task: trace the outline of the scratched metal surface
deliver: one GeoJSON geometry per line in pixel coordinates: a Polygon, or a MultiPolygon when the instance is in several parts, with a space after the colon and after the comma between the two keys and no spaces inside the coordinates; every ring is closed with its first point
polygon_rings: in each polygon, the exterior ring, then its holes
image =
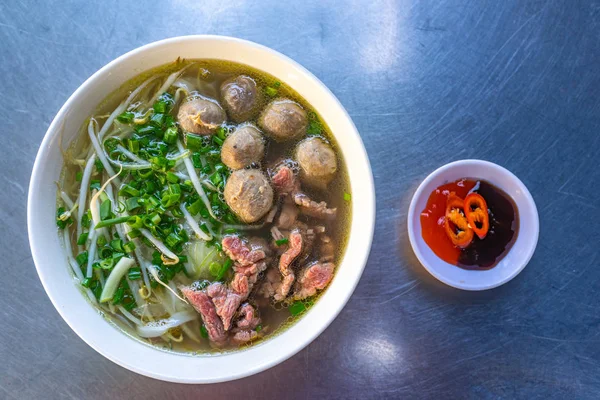
{"type": "Polygon", "coordinates": [[[600,3],[592,1],[458,1],[447,0],[367,1],[345,5],[309,0],[287,4],[280,2],[169,0],[145,6],[136,1],[72,2],[1,2],[0,7],[0,131],[2,148],[0,184],[5,193],[0,199],[2,261],[0,268],[0,398],[134,398],[390,398],[600,398],[600,261],[598,256],[600,103],[600,3]],[[362,280],[344,311],[316,341],[293,358],[261,374],[231,383],[206,386],[185,386],[160,382],[134,374],[101,357],[76,336],[60,318],[40,286],[28,248],[25,208],[27,186],[34,157],[48,124],[64,101],[88,76],[115,57],[142,44],[167,37],[198,32],[238,36],[270,46],[302,63],[332,89],[352,116],[365,142],[373,167],[377,191],[377,224],[372,252],[362,280]],[[465,293],[439,285],[420,268],[409,246],[405,229],[408,203],[417,185],[430,171],[449,161],[470,157],[487,159],[509,168],[525,182],[537,202],[541,223],[539,246],[528,268],[505,287],[483,293],[465,293]]]}

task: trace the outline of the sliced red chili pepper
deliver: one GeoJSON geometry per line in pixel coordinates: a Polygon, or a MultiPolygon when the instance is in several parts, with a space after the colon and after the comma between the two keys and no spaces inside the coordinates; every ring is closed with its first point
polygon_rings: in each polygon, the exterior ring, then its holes
{"type": "Polygon", "coordinates": [[[484,239],[488,232],[489,228],[489,218],[487,204],[484,198],[480,195],[476,193],[471,193],[464,199],[464,211],[468,222],[471,228],[480,239],[484,239]]]}
{"type": "Polygon", "coordinates": [[[471,242],[474,236],[473,231],[469,225],[468,221],[464,214],[464,200],[457,196],[452,192],[448,197],[446,209],[444,225],[446,234],[451,240],[454,245],[460,248],[466,248],[471,242]]]}

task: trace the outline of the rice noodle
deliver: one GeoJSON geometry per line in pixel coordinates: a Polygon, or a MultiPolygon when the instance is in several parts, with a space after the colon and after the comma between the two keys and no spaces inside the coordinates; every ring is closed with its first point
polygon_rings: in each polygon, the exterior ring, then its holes
{"type": "MultiPolygon", "coordinates": [[[[183,158],[184,162],[193,185],[206,207],[212,217],[216,220],[219,220],[213,213],[211,204],[206,194],[203,189],[193,166],[192,161],[188,158],[183,158]]],[[[183,146],[178,138],[177,145],[180,151],[183,152],[184,150],[183,146]]]]}

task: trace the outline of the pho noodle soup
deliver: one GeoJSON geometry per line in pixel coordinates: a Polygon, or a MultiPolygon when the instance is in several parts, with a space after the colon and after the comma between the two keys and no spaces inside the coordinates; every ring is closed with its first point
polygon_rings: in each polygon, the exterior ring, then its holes
{"type": "Polygon", "coordinates": [[[343,255],[351,214],[351,192],[344,159],[331,133],[311,106],[282,82],[249,66],[216,60],[179,60],[134,78],[108,97],[85,123],[80,134],[64,152],[64,167],[58,187],[56,220],[74,278],[86,298],[107,318],[132,336],[165,349],[198,353],[230,350],[253,344],[285,329],[310,308],[332,280],[343,255]]]}

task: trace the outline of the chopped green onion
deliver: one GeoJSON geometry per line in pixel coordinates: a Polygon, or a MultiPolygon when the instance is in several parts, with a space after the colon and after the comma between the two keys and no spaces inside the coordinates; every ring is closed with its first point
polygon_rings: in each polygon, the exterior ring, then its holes
{"type": "Polygon", "coordinates": [[[225,230],[224,228],[224,233],[227,234],[236,234],[238,231],[236,229],[232,228],[226,228],[225,230]]]}
{"type": "Polygon", "coordinates": [[[57,210],[56,224],[60,229],[64,229],[67,225],[70,225],[73,221],[72,217],[68,214],[64,207],[59,207],[57,210]],[[69,215],[68,217],[66,216],[69,215]]]}
{"type": "Polygon", "coordinates": [[[233,265],[233,261],[231,259],[227,259],[224,263],[217,276],[216,275],[216,280],[221,281],[227,272],[231,267],[233,265]]]}
{"type": "Polygon", "coordinates": [[[137,216],[132,216],[127,222],[128,225],[133,229],[139,229],[143,227],[144,226],[142,218],[140,216],[136,215],[137,216]]]}
{"type": "Polygon", "coordinates": [[[87,263],[88,261],[88,253],[87,251],[83,251],[76,256],[76,260],[79,266],[81,266],[87,263]]]}
{"type": "Polygon", "coordinates": [[[111,241],[110,245],[114,250],[119,252],[123,252],[123,241],[120,239],[116,239],[111,241]]]}
{"type": "Polygon", "coordinates": [[[344,200],[348,202],[351,201],[351,194],[346,192],[345,192],[343,196],[344,200]]]}
{"type": "Polygon", "coordinates": [[[98,190],[102,187],[101,186],[100,180],[99,180],[93,179],[95,180],[90,180],[90,190],[98,190]]]}
{"type": "Polygon", "coordinates": [[[92,282],[92,278],[86,278],[81,282],[83,283],[81,283],[83,287],[88,288],[89,288],[92,282]]]}
{"type": "Polygon", "coordinates": [[[131,280],[137,280],[141,279],[142,276],[140,268],[134,267],[135,268],[131,268],[128,273],[128,278],[131,280]]]}
{"type": "Polygon", "coordinates": [[[171,126],[166,130],[163,138],[164,142],[170,144],[174,144],[177,140],[178,134],[178,130],[176,126],[171,126]]]}
{"type": "Polygon", "coordinates": [[[279,88],[281,86],[281,82],[279,81],[275,81],[272,86],[276,88],[279,88]]]}
{"type": "Polygon", "coordinates": [[[109,270],[113,268],[115,263],[115,259],[113,258],[104,258],[99,264],[100,269],[109,270]]]}
{"type": "Polygon", "coordinates": [[[81,182],[83,175],[84,174],[80,171],[78,171],[75,176],[75,178],[77,182],[81,182]]]}
{"type": "Polygon", "coordinates": [[[156,113],[152,115],[150,119],[150,123],[156,126],[156,127],[160,127],[162,125],[164,117],[164,114],[162,113],[156,113]]]}
{"type": "Polygon", "coordinates": [[[275,243],[278,246],[280,246],[288,243],[289,241],[289,239],[287,238],[281,238],[283,239],[276,240],[275,243]]]}
{"type": "Polygon", "coordinates": [[[127,235],[130,239],[134,239],[140,236],[141,235],[141,231],[140,233],[139,229],[132,229],[131,231],[127,233],[127,235]]]}
{"type": "Polygon", "coordinates": [[[290,305],[288,309],[293,316],[296,316],[300,314],[306,310],[306,307],[304,303],[300,301],[297,301],[290,305]]]}
{"type": "Polygon", "coordinates": [[[84,246],[86,242],[89,234],[90,233],[86,232],[80,235],[77,241],[77,245],[84,246]]]}
{"type": "Polygon", "coordinates": [[[111,247],[107,246],[106,246],[98,249],[98,255],[100,259],[106,259],[112,257],[113,253],[113,249],[111,247]]]}
{"type": "Polygon", "coordinates": [[[191,150],[193,151],[200,150],[203,146],[204,148],[202,136],[201,138],[200,136],[194,134],[188,133],[186,135],[186,147],[191,150]]]}
{"type": "Polygon", "coordinates": [[[215,135],[215,136],[212,137],[213,144],[214,143],[218,146],[222,146],[224,141],[224,140],[215,135]]]}
{"type": "Polygon", "coordinates": [[[131,253],[135,250],[136,246],[134,242],[128,242],[123,245],[123,250],[127,253],[131,253]]]}
{"type": "Polygon", "coordinates": [[[106,245],[107,244],[107,240],[104,235],[100,235],[97,240],[97,245],[98,247],[102,247],[106,245]]]}
{"type": "Polygon", "coordinates": [[[261,331],[262,329],[262,324],[261,326],[260,324],[256,326],[255,330],[257,333],[261,331]]]}
{"type": "Polygon", "coordinates": [[[100,219],[103,220],[108,219],[111,215],[111,201],[108,199],[102,202],[99,209],[100,219]]]}
{"type": "Polygon", "coordinates": [[[90,221],[92,220],[91,211],[92,210],[88,210],[82,217],[81,223],[82,227],[87,228],[91,227],[90,226],[90,221]]]}
{"type": "Polygon", "coordinates": [[[278,92],[278,91],[276,88],[268,86],[268,87],[265,88],[265,92],[269,97],[273,97],[277,96],[278,92]]]}
{"type": "Polygon", "coordinates": [[[127,216],[121,216],[123,217],[118,217],[110,219],[103,220],[98,223],[94,228],[95,229],[99,229],[108,226],[112,226],[112,225],[124,223],[130,220],[131,217],[127,216]]]}
{"type": "Polygon", "coordinates": [[[205,338],[206,340],[208,337],[208,332],[204,324],[201,324],[200,331],[201,337],[205,338]]]}
{"type": "Polygon", "coordinates": [[[183,239],[178,235],[174,233],[170,233],[166,238],[165,241],[167,245],[167,246],[171,247],[171,248],[176,246],[182,242],[183,242],[183,239]]]}
{"type": "Polygon", "coordinates": [[[125,204],[127,211],[131,211],[141,206],[140,202],[141,198],[137,197],[132,197],[127,199],[126,198],[125,204]]]}
{"type": "Polygon", "coordinates": [[[135,117],[135,114],[132,112],[123,112],[123,113],[116,117],[119,122],[126,123],[131,123],[135,117]]]}
{"type": "Polygon", "coordinates": [[[215,133],[217,137],[221,139],[223,142],[226,138],[227,132],[227,128],[220,126],[221,127],[217,128],[216,133],[215,133]]]}
{"type": "Polygon", "coordinates": [[[131,196],[139,196],[140,194],[139,190],[127,184],[123,184],[119,192],[120,195],[127,194],[131,196]]]}
{"type": "Polygon", "coordinates": [[[95,166],[97,171],[98,172],[100,173],[104,171],[104,165],[103,165],[101,160],[100,159],[96,159],[94,163],[95,166]]]}
{"type": "Polygon", "coordinates": [[[216,278],[218,276],[222,266],[219,263],[215,262],[211,262],[209,265],[209,271],[213,277],[214,276],[216,278]]]}
{"type": "Polygon", "coordinates": [[[171,182],[172,183],[178,183],[179,181],[179,177],[173,173],[171,172],[167,172],[166,175],[167,181],[171,182]]]}

